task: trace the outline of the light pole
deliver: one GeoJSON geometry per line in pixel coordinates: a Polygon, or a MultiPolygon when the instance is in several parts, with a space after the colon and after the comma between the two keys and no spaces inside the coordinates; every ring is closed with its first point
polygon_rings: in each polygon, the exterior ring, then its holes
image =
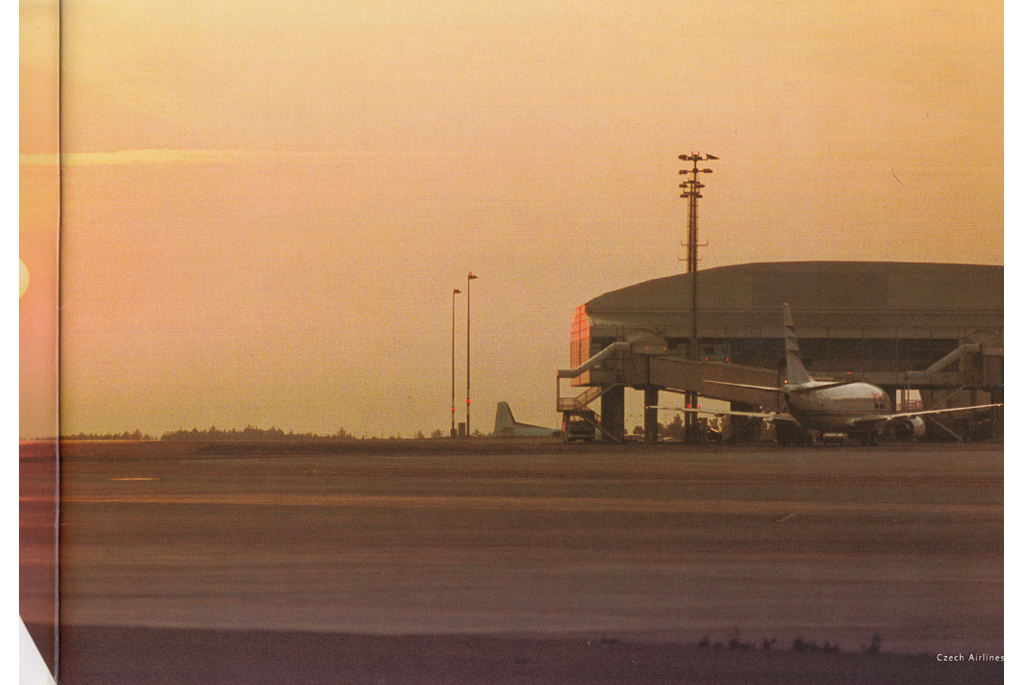
{"type": "Polygon", "coordinates": [[[456,295],[461,293],[460,289],[455,288],[452,294],[452,316],[451,339],[451,422],[450,437],[454,438],[457,435],[455,425],[455,334],[456,314],[455,305],[456,295]]]}
{"type": "Polygon", "coordinates": [[[466,348],[466,437],[471,436],[470,419],[470,316],[470,283],[477,278],[470,270],[467,277],[467,326],[466,335],[467,335],[466,348]]]}
{"type": "MultiPolygon", "coordinates": [[[[679,187],[685,190],[679,197],[689,198],[688,230],[687,271],[691,276],[691,310],[692,314],[691,329],[690,356],[695,362],[699,360],[697,319],[697,266],[698,260],[697,201],[701,196],[700,189],[705,186],[699,182],[699,174],[714,172],[709,168],[698,168],[697,161],[715,160],[719,158],[709,154],[692,153],[688,155],[679,155],[679,160],[692,161],[693,165],[691,169],[680,169],[679,175],[691,174],[692,178],[681,183],[679,187]]],[[[697,442],[699,435],[697,414],[691,411],[685,413],[685,434],[687,442],[697,442]]],[[[687,407],[697,409],[698,400],[696,390],[685,393],[687,407]]]]}

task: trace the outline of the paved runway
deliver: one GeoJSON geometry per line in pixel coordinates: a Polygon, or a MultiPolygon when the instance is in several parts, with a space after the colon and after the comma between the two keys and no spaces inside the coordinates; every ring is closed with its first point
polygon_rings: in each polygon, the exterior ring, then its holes
{"type": "MultiPolygon", "coordinates": [[[[957,654],[1003,654],[1003,490],[1001,445],[814,449],[646,447],[576,448],[541,444],[476,447],[471,442],[452,449],[381,444],[380,451],[320,445],[69,444],[62,462],[61,595],[62,654],[66,682],[101,682],[87,676],[108,651],[97,646],[123,628],[166,629],[186,645],[190,635],[264,635],[463,636],[572,640],[609,645],[684,645],[692,657],[703,638],[725,650],[775,640],[773,651],[790,650],[794,642],[837,645],[847,655],[861,655],[876,634],[884,654],[957,654]]],[[[978,673],[946,669],[946,675],[978,673]]]]}

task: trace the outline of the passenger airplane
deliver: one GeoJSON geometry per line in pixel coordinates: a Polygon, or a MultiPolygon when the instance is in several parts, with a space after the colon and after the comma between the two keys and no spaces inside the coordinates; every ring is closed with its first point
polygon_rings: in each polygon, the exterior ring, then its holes
{"type": "MultiPolygon", "coordinates": [[[[759,417],[775,422],[784,422],[795,428],[794,424],[825,439],[843,440],[847,437],[859,438],[863,445],[872,444],[889,422],[893,422],[898,436],[906,438],[918,438],[924,436],[925,426],[922,416],[987,409],[1004,406],[1000,403],[906,412],[893,412],[888,395],[880,387],[861,381],[819,381],[813,379],[799,358],[799,349],[789,305],[784,304],[784,317],[787,372],[787,383],[781,388],[736,384],[731,385],[781,393],[787,412],[777,413],[710,411],[698,409],[657,407],[663,409],[710,414],[723,414],[759,417]]],[[[796,438],[795,431],[777,426],[777,433],[780,444],[787,444],[796,438]]]]}
{"type": "Polygon", "coordinates": [[[555,435],[559,432],[555,429],[516,422],[511,411],[510,406],[506,401],[498,402],[494,430],[491,437],[543,437],[555,435]]]}

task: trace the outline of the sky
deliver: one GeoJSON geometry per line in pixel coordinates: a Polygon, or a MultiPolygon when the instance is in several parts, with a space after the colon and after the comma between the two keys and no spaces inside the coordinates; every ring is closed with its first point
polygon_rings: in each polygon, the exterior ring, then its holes
{"type": "Polygon", "coordinates": [[[497,401],[509,401],[518,420],[555,426],[555,370],[569,366],[569,333],[574,308],[607,291],[685,271],[686,204],[679,196],[679,154],[715,154],[700,208],[701,268],[773,260],[868,260],[1003,264],[1003,3],[906,0],[824,2],[559,0],[483,1],[62,0],[59,63],[55,49],[56,0],[21,0],[20,253],[30,282],[21,301],[21,436],[53,435],[54,417],[56,272],[60,268],[60,430],[65,434],[254,427],[404,438],[449,428],[454,287],[457,419],[465,421],[466,279],[471,270],[472,428],[490,432],[497,401]]]}

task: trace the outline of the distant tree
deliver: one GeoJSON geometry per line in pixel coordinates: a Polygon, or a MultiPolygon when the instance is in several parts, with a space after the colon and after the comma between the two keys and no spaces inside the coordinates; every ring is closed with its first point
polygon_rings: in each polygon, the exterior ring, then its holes
{"type": "Polygon", "coordinates": [[[430,438],[435,439],[442,438],[444,435],[441,429],[435,429],[431,434],[430,438]]]}
{"type": "Polygon", "coordinates": [[[645,432],[643,427],[639,425],[636,425],[633,430],[632,433],[634,435],[643,435],[645,432]]]}
{"type": "Polygon", "coordinates": [[[659,435],[662,437],[666,437],[676,439],[683,439],[685,436],[685,430],[682,419],[681,414],[676,414],[672,421],[667,426],[659,424],[659,435]]]}
{"type": "Polygon", "coordinates": [[[343,427],[339,427],[335,435],[335,437],[343,439],[350,437],[343,427]]]}
{"type": "Polygon", "coordinates": [[[421,430],[419,430],[414,434],[414,439],[423,440],[425,437],[421,430]]]}

